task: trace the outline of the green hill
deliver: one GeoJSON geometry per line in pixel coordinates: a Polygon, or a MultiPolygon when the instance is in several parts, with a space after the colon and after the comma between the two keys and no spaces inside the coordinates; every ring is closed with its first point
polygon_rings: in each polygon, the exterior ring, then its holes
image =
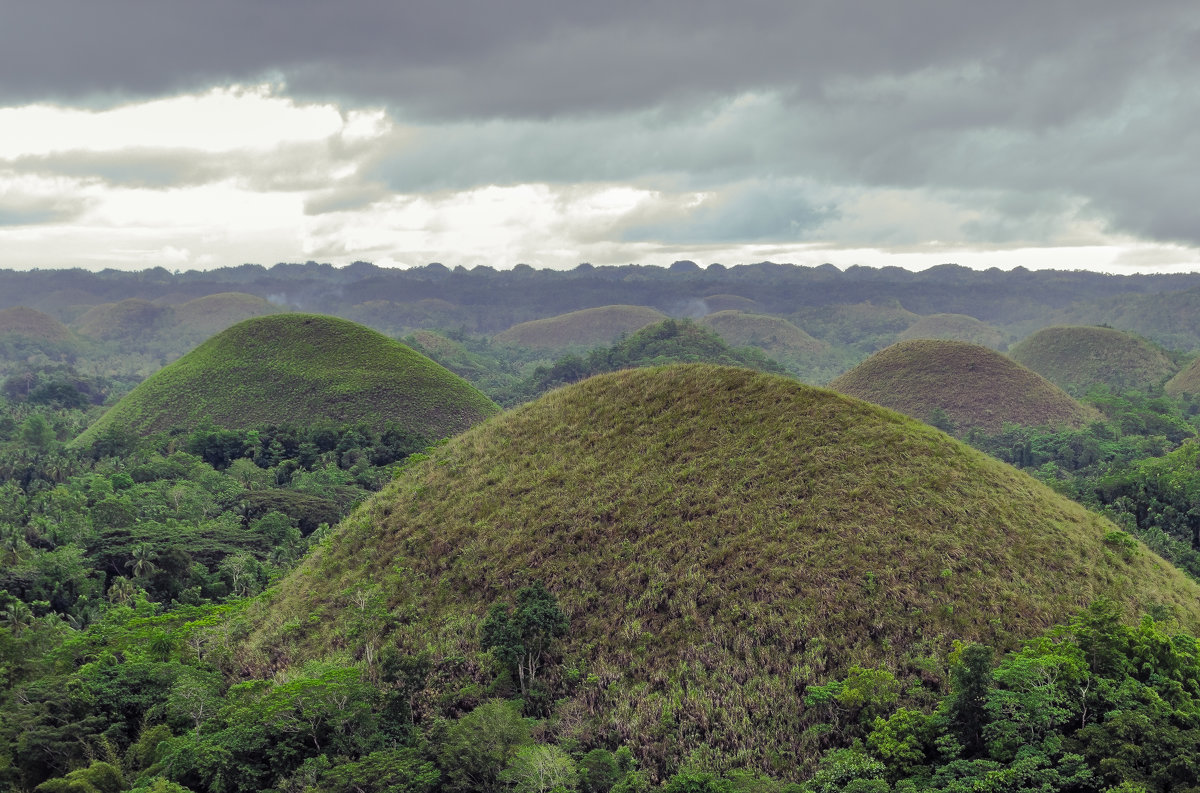
{"type": "Polygon", "coordinates": [[[1135,618],[1147,609],[1174,614],[1187,630],[1200,624],[1200,588],[1105,521],[1016,470],[900,414],[780,377],[737,368],[690,365],[620,371],[569,386],[471,429],[411,468],[337,527],[331,537],[247,614],[247,638],[233,663],[253,674],[269,674],[317,657],[360,658],[368,641],[423,658],[437,680],[412,696],[436,713],[462,713],[484,698],[511,692],[479,645],[480,622],[490,607],[536,579],[544,581],[570,618],[570,630],[541,675],[557,738],[604,746],[628,745],[653,770],[700,750],[789,776],[812,758],[822,738],[808,730],[821,715],[802,704],[807,688],[843,677],[851,664],[888,668],[910,683],[937,686],[953,638],[1005,647],[1061,621],[1098,596],[1109,596],[1135,618]],[[391,615],[378,635],[356,631],[356,592],[377,599],[391,615]]]}
{"type": "Polygon", "coordinates": [[[1060,326],[1041,329],[1014,346],[1008,353],[1012,359],[1045,377],[1058,386],[1082,394],[1095,385],[1105,385],[1115,390],[1142,389],[1158,385],[1178,370],[1163,351],[1150,342],[1127,332],[1096,326],[1060,326]]]}
{"type": "Polygon", "coordinates": [[[122,340],[139,338],[157,333],[173,323],[173,309],[169,306],[162,306],[141,298],[130,298],[114,304],[106,303],[92,307],[75,321],[74,328],[81,335],[100,340],[122,340]]]}
{"type": "Polygon", "coordinates": [[[894,342],[898,335],[920,319],[920,315],[906,309],[896,300],[877,304],[869,302],[850,304],[818,305],[801,307],[788,318],[797,325],[816,337],[832,343],[851,346],[863,352],[874,352],[894,342]]]}
{"type": "Polygon", "coordinates": [[[67,326],[43,312],[22,305],[0,310],[0,335],[13,334],[40,341],[59,342],[71,341],[72,335],[67,326]]]}
{"type": "Polygon", "coordinates": [[[339,421],[400,422],[410,431],[432,439],[456,434],[499,410],[493,402],[465,381],[408,347],[360,325],[333,317],[298,314],[281,314],[247,320],[220,333],[141,383],[73,443],[84,446],[109,427],[124,427],[143,434],[175,427],[195,427],[207,418],[220,427],[243,428],[268,423],[304,423],[322,419],[339,421]]]}
{"type": "Polygon", "coordinates": [[[829,384],[834,390],[900,411],[916,418],[943,426],[948,418],[953,429],[961,433],[976,428],[989,432],[998,432],[1006,422],[1029,426],[1045,425],[1079,427],[1100,417],[1095,411],[1080,404],[1052,383],[1001,354],[982,346],[947,340],[911,340],[897,343],[881,351],[829,384]]]}
{"type": "Polygon", "coordinates": [[[627,334],[668,318],[662,312],[646,306],[612,305],[576,311],[549,318],[520,323],[509,328],[493,337],[495,342],[529,347],[562,349],[570,347],[592,347],[609,344],[623,334],[627,334]]]}
{"type": "Polygon", "coordinates": [[[922,317],[898,335],[898,340],[923,339],[941,339],[961,341],[984,346],[994,349],[1002,349],[1007,343],[1007,335],[999,329],[970,316],[962,314],[942,313],[922,317]]]}
{"type": "Polygon", "coordinates": [[[235,292],[225,292],[205,296],[174,306],[175,318],[180,330],[211,335],[227,328],[241,321],[258,316],[276,313],[280,310],[263,298],[248,294],[235,292]]]}

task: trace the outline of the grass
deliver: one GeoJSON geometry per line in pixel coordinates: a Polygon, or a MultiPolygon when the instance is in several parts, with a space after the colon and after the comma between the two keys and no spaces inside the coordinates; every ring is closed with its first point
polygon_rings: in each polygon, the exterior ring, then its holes
{"type": "Polygon", "coordinates": [[[192,428],[209,418],[218,426],[238,428],[270,423],[303,423],[326,419],[337,421],[399,422],[407,429],[433,439],[453,435],[499,411],[495,404],[467,382],[410,348],[355,323],[333,317],[299,314],[281,314],[251,319],[229,328],[153,375],[127,395],[73,443],[85,446],[108,427],[119,426],[144,434],[176,427],[192,428]]]}
{"type": "Polygon", "coordinates": [[[961,341],[984,346],[994,349],[1001,349],[1007,344],[1008,338],[1004,332],[997,328],[968,315],[948,313],[941,313],[921,317],[899,335],[898,340],[923,339],[940,339],[961,341]]]}
{"type": "Polygon", "coordinates": [[[37,340],[56,342],[65,342],[72,340],[72,335],[67,326],[45,313],[23,306],[17,306],[0,310],[0,335],[13,334],[37,340]]]}
{"type": "Polygon", "coordinates": [[[211,335],[249,318],[276,313],[280,310],[268,301],[258,296],[235,292],[226,292],[209,295],[188,301],[174,308],[176,322],[181,329],[192,332],[199,332],[211,335]]]}
{"type": "Polygon", "coordinates": [[[238,666],[265,675],[315,657],[357,658],[363,649],[348,630],[353,592],[377,586],[394,621],[384,641],[407,653],[429,651],[438,683],[416,697],[427,715],[462,712],[488,695],[504,695],[477,640],[480,622],[489,607],[535,579],[544,580],[571,619],[558,664],[548,675],[556,702],[551,724],[557,738],[597,745],[627,744],[653,770],[702,747],[757,768],[793,775],[813,759],[818,740],[806,732],[817,716],[802,705],[805,688],[842,676],[852,664],[886,667],[907,680],[936,689],[944,683],[944,657],[955,638],[1007,647],[1062,620],[1098,596],[1110,596],[1134,618],[1151,608],[1168,611],[1189,631],[1200,625],[1200,588],[1139,545],[1129,554],[1114,552],[1104,540],[1116,527],[1021,473],[901,414],[777,376],[703,364],[620,371],[567,387],[469,430],[411,468],[342,523],[322,546],[251,609],[238,666]]]}
{"type": "Polygon", "coordinates": [[[947,340],[910,340],[897,343],[875,354],[849,372],[833,380],[830,385],[834,390],[894,409],[924,421],[936,421],[935,416],[940,410],[960,434],[976,428],[989,432],[999,432],[1007,422],[1028,426],[1059,426],[1080,427],[1100,416],[1095,411],[1078,403],[1057,386],[999,353],[982,346],[947,340]]]}
{"type": "Polygon", "coordinates": [[[169,306],[161,306],[141,298],[130,298],[114,304],[107,303],[94,306],[77,319],[73,327],[80,335],[99,340],[110,340],[131,339],[159,332],[172,323],[174,314],[169,306]]]}
{"type": "Polygon", "coordinates": [[[727,310],[712,313],[697,321],[714,330],[733,346],[756,346],[769,355],[780,360],[796,360],[824,353],[829,349],[829,345],[813,337],[787,320],[774,316],[745,313],[741,311],[727,310]]]}
{"type": "Polygon", "coordinates": [[[1105,385],[1114,390],[1146,389],[1158,386],[1178,370],[1170,358],[1156,345],[1129,332],[1095,326],[1059,326],[1041,329],[1014,346],[1008,353],[1012,359],[1045,377],[1057,385],[1074,393],[1084,393],[1093,386],[1105,385]]]}
{"type": "Polygon", "coordinates": [[[645,306],[613,305],[581,310],[549,318],[520,323],[494,336],[494,342],[533,347],[564,349],[571,347],[592,347],[610,344],[621,335],[635,332],[641,328],[664,320],[668,317],[658,310],[645,306]]]}

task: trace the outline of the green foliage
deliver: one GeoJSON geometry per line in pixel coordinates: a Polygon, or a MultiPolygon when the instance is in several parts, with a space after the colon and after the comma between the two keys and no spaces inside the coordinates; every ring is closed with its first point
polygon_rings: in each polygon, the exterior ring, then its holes
{"type": "Polygon", "coordinates": [[[517,591],[515,608],[499,603],[493,606],[481,627],[481,645],[486,650],[492,650],[498,659],[517,674],[523,696],[532,692],[537,684],[537,675],[553,642],[567,632],[568,620],[553,594],[549,592],[540,580],[517,591]]]}
{"type": "Polygon", "coordinates": [[[438,763],[444,774],[446,790],[467,793],[490,793],[501,790],[503,785],[501,774],[521,748],[532,746],[531,723],[521,716],[519,706],[509,702],[494,701],[484,703],[465,716],[448,726],[438,746],[438,763]]]}

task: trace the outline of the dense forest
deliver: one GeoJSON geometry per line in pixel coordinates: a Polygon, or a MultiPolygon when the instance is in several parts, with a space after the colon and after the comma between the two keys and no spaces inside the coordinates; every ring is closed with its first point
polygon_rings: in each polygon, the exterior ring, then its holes
{"type": "MultiPolygon", "coordinates": [[[[673,791],[1180,791],[1200,788],[1200,651],[1190,589],[1200,577],[1200,401],[1185,377],[1200,345],[1200,275],[1121,277],[1061,272],[804,268],[766,263],[726,268],[679,262],[670,268],[581,266],[569,272],[295,264],[195,272],[0,271],[0,789],[19,791],[673,791]],[[1060,334],[1026,363],[1078,404],[1073,425],[974,422],[919,392],[907,418],[796,382],[824,384],[897,341],[964,334],[1000,354],[1046,326],[1102,324],[1112,333],[1060,334]],[[311,398],[285,420],[238,422],[212,404],[199,422],[174,413],[196,391],[171,392],[173,373],[192,365],[198,378],[269,379],[254,358],[315,362],[326,324],[375,356],[417,354],[442,388],[469,389],[485,408],[451,428],[424,429],[370,406],[399,398],[377,385],[304,381],[311,398]],[[1073,520],[1095,537],[1078,558],[1030,559],[1017,588],[1046,584],[1053,605],[1008,610],[986,576],[1001,556],[984,541],[984,511],[1009,516],[1004,499],[1030,498],[1052,533],[1073,520]],[[855,528],[864,517],[889,523],[915,549],[956,530],[962,543],[927,561],[934,573],[906,612],[886,605],[904,584],[855,528]],[[500,334],[514,325],[603,306],[655,308],[642,327],[592,327],[598,342],[513,341],[500,334]],[[1090,594],[1068,609],[1057,574],[1076,562],[1096,571],[1098,593],[1138,575],[1148,591],[1127,602],[1090,594]],[[801,592],[802,612],[773,611],[803,566],[825,567],[823,553],[851,562],[828,592],[801,592]],[[773,526],[841,538],[774,567],[773,526]],[[161,424],[99,418],[149,391],[165,396],[161,424]],[[235,335],[234,352],[191,356],[198,345],[265,315],[270,339],[235,335]],[[605,632],[648,677],[633,677],[589,638],[605,632]],[[730,322],[703,322],[716,313],[770,317],[731,343],[730,322]],[[580,583],[604,569],[629,600],[619,604],[580,583]],[[704,625],[734,626],[689,649],[680,637],[704,625]],[[317,321],[300,311],[341,316],[390,336],[317,321]],[[1097,335],[1140,351],[1128,360],[1109,355],[1097,335]],[[369,406],[349,421],[332,408],[358,399],[369,406]],[[668,564],[684,539],[695,560],[668,564]]],[[[1015,521],[1006,545],[1028,541],[1015,521]]]]}

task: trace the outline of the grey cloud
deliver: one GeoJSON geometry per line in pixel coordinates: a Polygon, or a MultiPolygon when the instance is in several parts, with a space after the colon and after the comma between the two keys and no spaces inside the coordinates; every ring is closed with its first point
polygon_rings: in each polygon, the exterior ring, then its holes
{"type": "Polygon", "coordinates": [[[26,195],[13,192],[1,192],[0,197],[0,227],[43,225],[66,222],[78,217],[86,211],[88,203],[85,199],[75,197],[26,195]]]}
{"type": "Polygon", "coordinates": [[[666,244],[701,244],[725,242],[747,243],[806,240],[825,223],[839,216],[836,206],[815,204],[809,197],[806,185],[793,181],[775,181],[734,184],[693,206],[657,206],[640,216],[628,218],[620,236],[623,240],[633,242],[651,241],[666,244]]]}

